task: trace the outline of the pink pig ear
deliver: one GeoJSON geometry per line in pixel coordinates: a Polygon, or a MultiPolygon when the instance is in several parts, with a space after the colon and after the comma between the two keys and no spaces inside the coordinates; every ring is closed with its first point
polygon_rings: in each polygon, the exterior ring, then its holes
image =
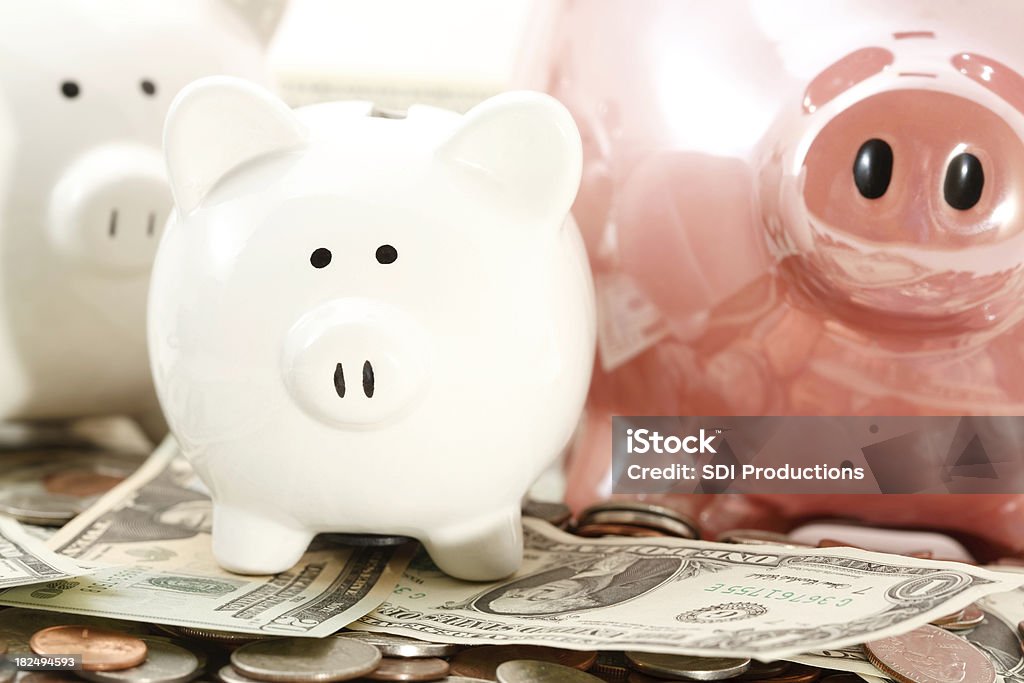
{"type": "Polygon", "coordinates": [[[164,149],[172,192],[179,211],[186,214],[196,208],[213,186],[231,170],[256,158],[272,152],[296,147],[305,142],[307,136],[304,128],[287,106],[270,92],[250,82],[230,77],[209,77],[194,82],[183,89],[171,104],[164,129],[164,149]]]}
{"type": "Polygon", "coordinates": [[[473,176],[477,190],[488,194],[504,210],[528,219],[551,219],[559,224],[568,213],[577,193],[581,179],[582,149],[580,135],[570,113],[555,99],[542,93],[522,91],[506,93],[489,99],[470,110],[455,131],[437,150],[438,158],[473,176]]]}

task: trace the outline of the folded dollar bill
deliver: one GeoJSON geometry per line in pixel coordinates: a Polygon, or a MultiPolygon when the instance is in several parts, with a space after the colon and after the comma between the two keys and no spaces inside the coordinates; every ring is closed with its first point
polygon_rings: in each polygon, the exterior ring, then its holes
{"type": "MultiPolygon", "coordinates": [[[[770,660],[811,650],[833,649],[901,633],[963,607],[985,595],[1020,587],[1024,576],[991,571],[959,563],[930,561],[847,548],[809,549],[719,544],[677,539],[586,539],[572,536],[536,519],[525,519],[526,556],[523,568],[512,579],[488,584],[470,584],[442,575],[422,555],[415,559],[388,600],[352,627],[446,642],[479,644],[526,643],[580,649],[637,650],[711,656],[747,656],[770,660]]],[[[857,673],[877,674],[873,667],[857,673]]]]}
{"type": "Polygon", "coordinates": [[[65,563],[64,573],[32,578],[37,585],[0,592],[0,604],[174,625],[242,632],[320,637],[334,632],[378,605],[392,591],[412,553],[413,547],[347,547],[315,542],[292,570],[275,576],[239,576],[220,569],[212,556],[210,540],[211,505],[209,496],[170,438],[133,474],[49,539],[50,553],[65,563]],[[106,566],[82,577],[81,563],[106,566]]]}
{"type": "Polygon", "coordinates": [[[0,589],[64,579],[94,570],[94,566],[54,552],[45,546],[42,541],[29,535],[16,520],[0,516],[0,589]]]}

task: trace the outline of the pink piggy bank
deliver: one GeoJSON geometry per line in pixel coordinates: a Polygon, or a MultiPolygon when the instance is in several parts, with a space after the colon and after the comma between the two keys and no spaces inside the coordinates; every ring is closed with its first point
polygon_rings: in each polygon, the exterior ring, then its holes
{"type": "MultiPolygon", "coordinates": [[[[544,6],[548,40],[524,62],[523,83],[547,89],[571,109],[585,140],[583,185],[574,210],[592,259],[599,305],[599,357],[585,428],[569,463],[569,502],[576,509],[612,493],[610,415],[1024,415],[1024,281],[1024,47],[1019,39],[1024,3],[872,0],[707,3],[672,0],[609,0],[544,6]]],[[[767,496],[673,496],[656,500],[699,517],[708,536],[752,523],[784,529],[811,517],[852,517],[872,524],[938,528],[960,538],[981,557],[1024,552],[1024,496],[887,495],[767,496]]]]}

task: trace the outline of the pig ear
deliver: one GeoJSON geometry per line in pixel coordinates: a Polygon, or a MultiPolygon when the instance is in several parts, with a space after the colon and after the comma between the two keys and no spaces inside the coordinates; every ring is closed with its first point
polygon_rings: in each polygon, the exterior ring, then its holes
{"type": "Polygon", "coordinates": [[[438,158],[480,178],[479,188],[488,193],[508,211],[532,219],[550,219],[560,224],[574,201],[581,180],[582,148],[579,132],[569,112],[554,98],[540,93],[523,91],[506,93],[489,99],[470,110],[455,131],[438,149],[438,158]]]}
{"type": "Polygon", "coordinates": [[[306,132],[291,110],[280,100],[264,89],[241,79],[226,77],[209,77],[194,82],[182,90],[171,104],[164,129],[164,148],[171,187],[176,205],[183,214],[196,208],[212,187],[231,170],[246,162],[269,153],[299,146],[306,140],[306,132]]]}
{"type": "Polygon", "coordinates": [[[237,12],[256,34],[265,47],[272,38],[283,15],[287,5],[287,0],[224,0],[228,5],[237,12]]]}

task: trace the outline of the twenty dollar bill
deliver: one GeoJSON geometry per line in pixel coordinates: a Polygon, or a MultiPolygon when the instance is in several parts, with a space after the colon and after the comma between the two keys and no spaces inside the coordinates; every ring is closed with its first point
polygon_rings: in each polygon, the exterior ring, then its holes
{"type": "Polygon", "coordinates": [[[770,660],[801,652],[846,646],[901,633],[963,607],[989,593],[1006,591],[1024,583],[1024,576],[993,572],[960,563],[930,561],[851,549],[797,549],[719,544],[673,539],[585,539],[568,535],[539,520],[527,519],[524,524],[526,551],[523,568],[509,580],[488,584],[470,584],[444,576],[421,555],[409,567],[392,597],[352,627],[446,642],[479,644],[528,643],[579,649],[637,650],[712,656],[749,656],[770,660]]]}

